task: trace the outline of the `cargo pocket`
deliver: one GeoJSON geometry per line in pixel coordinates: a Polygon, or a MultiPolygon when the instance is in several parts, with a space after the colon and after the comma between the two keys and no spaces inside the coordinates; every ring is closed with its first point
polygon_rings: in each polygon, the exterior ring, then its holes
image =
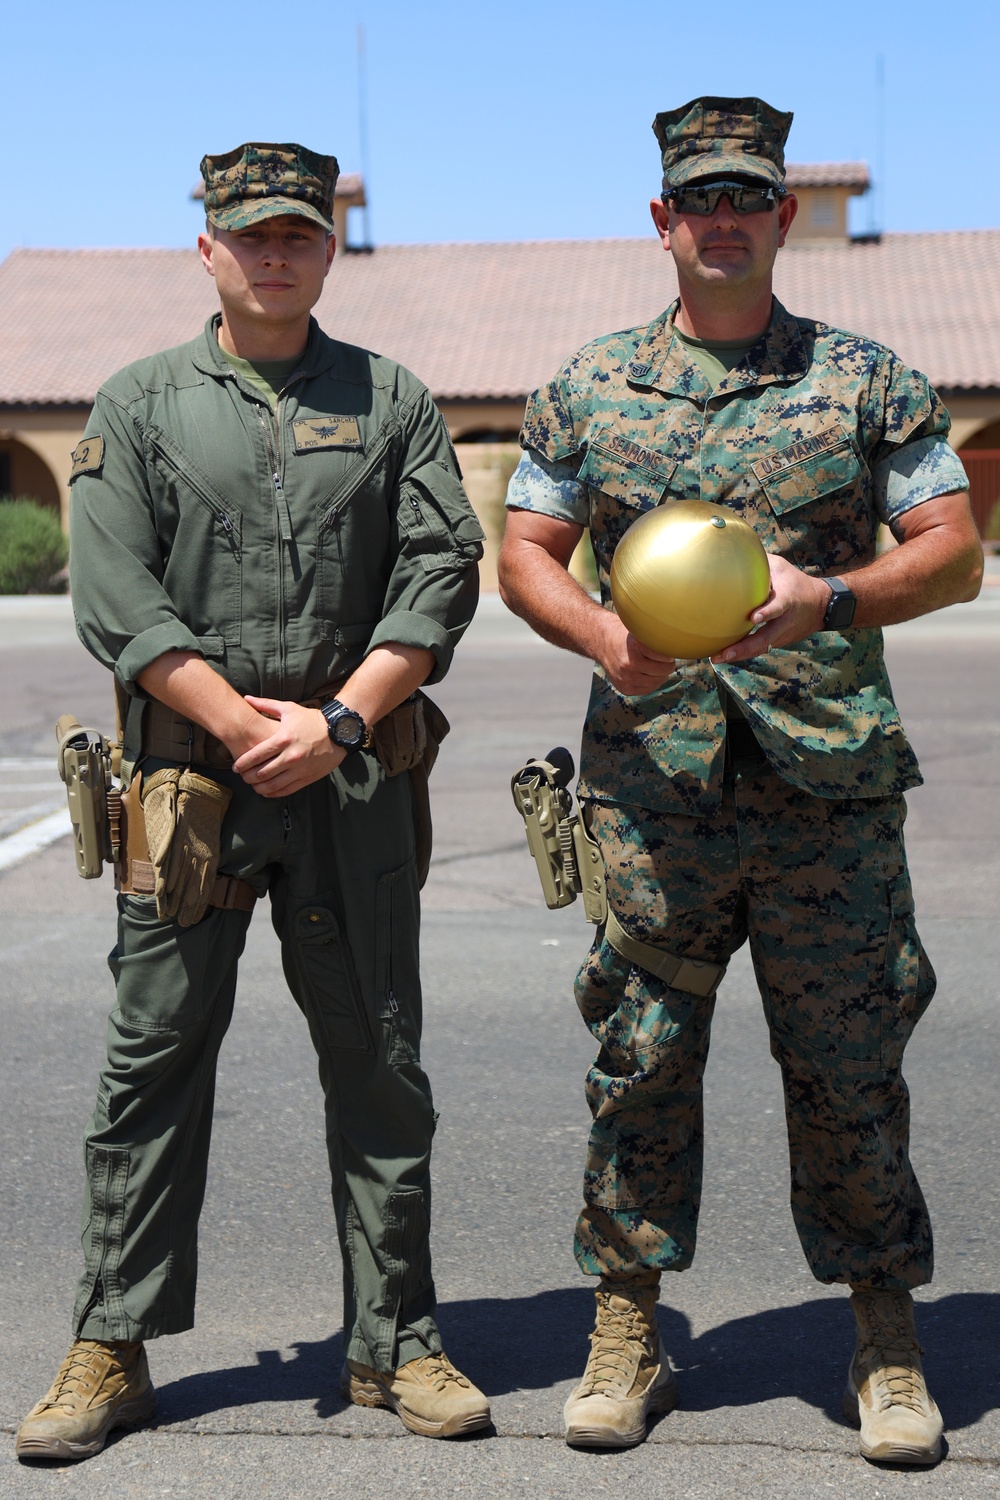
{"type": "Polygon", "coordinates": [[[867,554],[874,543],[878,523],[871,500],[871,477],[846,434],[842,442],[796,461],[783,460],[783,450],[752,465],[752,471],[761,484],[769,506],[792,547],[801,549],[801,565],[812,564],[811,570],[825,571],[867,554]]]}
{"type": "Polygon", "coordinates": [[[379,878],[376,897],[376,990],[388,1061],[395,1067],[418,1059],[421,1025],[421,995],[419,983],[419,931],[414,859],[410,858],[402,867],[379,878]]]}
{"type": "Polygon", "coordinates": [[[334,913],[327,908],[311,905],[298,913],[295,924],[295,940],[299,967],[315,1024],[332,1050],[373,1053],[374,1047],[350,951],[334,913]]]}
{"type": "Polygon", "coordinates": [[[916,1025],[928,1007],[936,989],[936,976],[916,931],[912,890],[908,874],[904,872],[888,882],[891,920],[886,952],[882,1000],[880,1061],[883,1069],[894,1070],[900,1066],[905,1047],[916,1025]]]}
{"type": "Polygon", "coordinates": [[[577,476],[579,481],[599,490],[612,498],[642,510],[654,508],[663,497],[676,465],[676,460],[663,458],[652,451],[645,453],[645,462],[638,460],[632,461],[611,451],[601,443],[591,440],[577,476]]]}

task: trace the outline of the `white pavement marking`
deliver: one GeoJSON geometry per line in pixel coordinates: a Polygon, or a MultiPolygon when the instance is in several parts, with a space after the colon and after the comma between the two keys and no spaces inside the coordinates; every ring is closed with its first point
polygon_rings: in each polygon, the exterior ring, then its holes
{"type": "Polygon", "coordinates": [[[0,841],[0,870],[10,868],[60,838],[73,832],[68,810],[64,808],[0,841]]]}

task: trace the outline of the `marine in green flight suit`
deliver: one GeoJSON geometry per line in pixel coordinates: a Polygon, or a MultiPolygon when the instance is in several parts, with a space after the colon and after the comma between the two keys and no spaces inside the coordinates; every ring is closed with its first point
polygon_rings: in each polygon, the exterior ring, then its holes
{"type": "Polygon", "coordinates": [[[207,223],[198,245],[222,306],[195,341],[131,365],[103,385],[73,465],[72,596],[81,640],[113,672],[126,704],[122,782],[140,788],[148,858],[131,861],[119,900],[118,939],[110,960],[117,991],[95,1111],[86,1136],[85,1266],[74,1313],[75,1342],[51,1390],[20,1427],[19,1456],[73,1458],[98,1452],[111,1428],[143,1421],[154,1406],[143,1341],[190,1328],[194,1315],[198,1224],[207,1170],[216,1061],[232,1012],[238,967],[254,897],[268,896],[290,990],[309,1023],[325,1097],[328,1147],[345,1285],[343,1394],[362,1405],[390,1405],[412,1431],[445,1437],[488,1424],[487,1400],[441,1353],[429,1252],[429,1163],[434,1121],[430,1087],[420,1064],[419,897],[412,776],[377,755],[371,730],[421,720],[418,686],[442,678],[476,606],[482,533],[464,493],[444,423],[422,383],[388,359],[328,337],[310,317],[333,259],[332,206],[338,163],[296,145],[249,144],[203,162],[207,223]]]}
{"type": "MultiPolygon", "coordinates": [[[[582,744],[580,795],[604,857],[609,905],[628,935],[723,971],[731,955],[748,940],[787,1103],[793,1221],[816,1278],[851,1284],[860,1337],[844,1400],[867,1457],[928,1464],[940,1455],[941,1418],[923,1383],[909,1291],[932,1276],[931,1223],[908,1157],[909,1099],[900,1069],[904,1046],[933,993],[935,978],[918,939],[902,837],[903,792],[921,779],[889,689],[880,627],[977,594],[983,561],[959,460],[947,444],[948,414],[924,377],[872,340],[788,313],[772,296],[772,268],[797,206],[784,187],[784,142],[792,118],[757,99],[702,98],[656,117],[664,190],[651,206],[656,229],[676,266],[680,299],[650,324],[591,342],[529,399],[499,572],[504,598],[549,639],[596,661],[582,744]],[[747,621],[759,629],[712,660],[675,662],[643,648],[613,613],[609,575],[616,545],[636,517],[664,502],[693,497],[723,505],[753,525],[770,557],[771,596],[747,621]],[[602,592],[599,604],[576,587],[565,568],[585,527],[593,543],[602,592]],[[876,556],[879,525],[891,527],[900,547],[876,556]]],[[[652,1312],[662,1271],[688,1267],[694,1254],[702,1168],[702,1086],[715,994],[682,991],[622,957],[601,932],[577,979],[578,1006],[601,1047],[586,1082],[593,1120],[575,1248],[581,1269],[599,1278],[597,1331],[584,1379],[566,1405],[568,1442],[622,1447],[643,1440],[648,1412],[670,1410],[677,1393],[652,1312]]]]}

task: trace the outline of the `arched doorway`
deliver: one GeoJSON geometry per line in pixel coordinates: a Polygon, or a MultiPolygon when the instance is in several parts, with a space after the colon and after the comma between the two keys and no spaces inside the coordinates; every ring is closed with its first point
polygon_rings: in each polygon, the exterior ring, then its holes
{"type": "Polygon", "coordinates": [[[15,438],[9,436],[0,439],[0,497],[29,498],[54,511],[57,516],[61,514],[60,493],[57,482],[44,459],[29,446],[15,438]]]}
{"type": "Polygon", "coordinates": [[[981,428],[968,439],[959,452],[969,478],[971,508],[981,535],[985,538],[992,532],[994,540],[1000,540],[1000,453],[1000,420],[981,428]]]}

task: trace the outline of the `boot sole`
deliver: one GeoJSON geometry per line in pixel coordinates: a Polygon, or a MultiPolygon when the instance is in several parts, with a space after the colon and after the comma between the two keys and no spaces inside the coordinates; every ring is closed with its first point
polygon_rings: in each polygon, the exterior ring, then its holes
{"type": "Polygon", "coordinates": [[[64,1438],[26,1435],[23,1439],[19,1434],[15,1442],[15,1454],[18,1459],[52,1459],[76,1461],[94,1456],[102,1450],[110,1433],[120,1429],[131,1430],[141,1426],[151,1418],[155,1411],[156,1399],[155,1390],[151,1387],[140,1396],[120,1404],[100,1433],[86,1443],[76,1443],[64,1438]]]}
{"type": "MultiPolygon", "coordinates": [[[[862,1436],[859,1441],[859,1449],[862,1457],[870,1461],[925,1466],[936,1464],[941,1459],[942,1443],[940,1437],[929,1447],[890,1441],[870,1444],[862,1436]]],[[[854,1427],[860,1429],[862,1425],[859,1398],[849,1385],[844,1394],[842,1405],[843,1414],[854,1427]]]]}
{"type": "Polygon", "coordinates": [[[594,1448],[623,1448],[637,1446],[645,1440],[648,1416],[669,1414],[677,1406],[678,1396],[677,1384],[671,1371],[670,1379],[652,1393],[639,1426],[626,1432],[603,1425],[588,1426],[579,1422],[567,1426],[565,1440],[568,1446],[594,1448]]]}
{"type": "Polygon", "coordinates": [[[368,1408],[392,1409],[408,1430],[417,1435],[435,1438],[446,1438],[462,1436],[490,1426],[491,1416],[489,1410],[453,1416],[441,1422],[433,1422],[418,1416],[376,1382],[360,1378],[348,1371],[341,1379],[340,1388],[342,1396],[353,1404],[368,1408]]]}

